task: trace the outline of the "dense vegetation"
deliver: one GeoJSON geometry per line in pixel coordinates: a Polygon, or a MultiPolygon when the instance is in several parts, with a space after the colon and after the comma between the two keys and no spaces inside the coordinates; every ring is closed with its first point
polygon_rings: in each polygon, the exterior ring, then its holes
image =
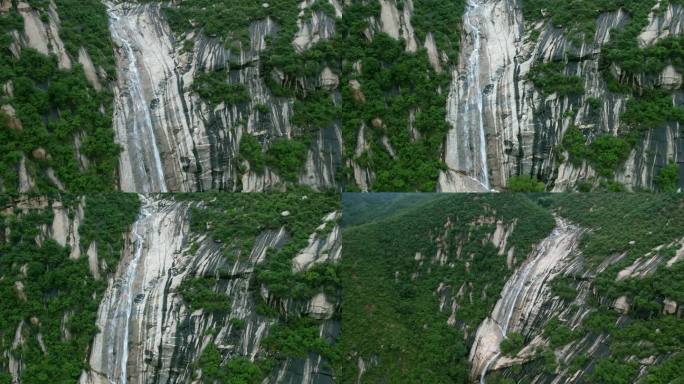
{"type": "MultiPolygon", "coordinates": [[[[336,373],[340,382],[353,382],[358,375],[357,366],[359,357],[365,361],[364,382],[421,383],[467,383],[467,357],[469,346],[463,333],[473,334],[479,324],[492,309],[510,272],[506,265],[506,259],[498,254],[499,250],[486,240],[497,226],[492,222],[480,221],[481,217],[492,217],[508,225],[516,219],[515,229],[507,241],[520,261],[531,250],[531,246],[546,236],[555,225],[550,213],[520,194],[488,195],[461,195],[435,195],[428,201],[416,201],[417,205],[373,221],[370,213],[366,225],[351,217],[358,225],[347,227],[343,233],[342,283],[344,312],[342,318],[341,354],[336,373]],[[458,300],[454,326],[448,324],[451,305],[440,312],[440,296],[445,294],[448,300],[458,296],[459,287],[464,287],[463,295],[473,300],[458,300]],[[447,260],[444,264],[434,260],[440,237],[447,260]],[[442,283],[447,293],[434,293],[442,283]],[[449,219],[453,226],[444,227],[449,219]]],[[[345,195],[345,207],[352,206],[355,200],[367,206],[366,196],[345,195]]],[[[384,211],[386,205],[379,204],[380,211],[384,211]]]]}
{"type": "MultiPolygon", "coordinates": [[[[21,371],[20,380],[27,383],[59,383],[76,382],[84,369],[88,369],[88,349],[97,330],[95,324],[98,307],[107,285],[106,280],[95,280],[90,271],[87,258],[83,257],[75,260],[69,258],[70,250],[51,239],[45,239],[41,225],[51,225],[53,217],[52,210],[36,208],[23,212],[19,209],[13,208],[18,198],[5,196],[2,201],[4,212],[0,225],[0,295],[0,350],[5,351],[21,361],[25,368],[21,371]],[[13,347],[13,341],[18,327],[25,342],[13,347]]],[[[121,249],[123,234],[136,217],[139,204],[135,195],[104,195],[86,199],[85,217],[80,229],[82,247],[87,247],[91,241],[96,241],[101,252],[99,256],[105,259],[110,272],[115,270],[121,249]]],[[[8,355],[3,353],[0,358],[0,383],[11,383],[8,371],[8,355]]],[[[63,197],[62,202],[72,214],[79,199],[74,197],[63,197]]]]}
{"type": "MultiPolygon", "coordinates": [[[[11,105],[16,112],[16,119],[0,112],[0,188],[9,192],[18,190],[19,162],[25,157],[28,174],[35,179],[36,189],[43,191],[56,190],[58,186],[45,174],[50,167],[68,191],[106,191],[115,188],[115,174],[118,163],[119,148],[114,142],[111,118],[111,94],[107,91],[98,92],[87,82],[82,68],[76,59],[80,48],[86,48],[94,63],[109,72],[113,72],[113,55],[104,5],[98,1],[56,0],[61,22],[60,35],[74,64],[71,70],[59,70],[54,55],[48,57],[28,48],[22,49],[19,59],[12,54],[10,46],[14,40],[11,34],[14,30],[23,31],[22,18],[14,7],[8,12],[0,14],[0,87],[11,83],[12,93],[0,93],[0,105],[11,105]],[[74,137],[83,135],[79,153],[89,160],[89,166],[85,170],[79,162],[74,137]]],[[[48,1],[29,1],[47,21],[48,1]]]]}
{"type": "MultiPolygon", "coordinates": [[[[303,358],[310,352],[317,352],[329,360],[335,357],[333,348],[326,339],[319,337],[318,331],[321,321],[311,319],[302,314],[285,311],[285,303],[305,303],[319,292],[325,292],[331,297],[337,297],[339,288],[338,267],[331,263],[323,263],[301,272],[293,272],[292,261],[299,252],[308,245],[309,235],[327,236],[336,222],[328,222],[321,230],[322,218],[328,214],[339,210],[339,195],[315,193],[311,194],[304,190],[295,190],[288,193],[184,195],[177,198],[187,200],[192,204],[190,230],[197,235],[209,234],[221,246],[228,266],[214,272],[211,277],[189,277],[184,280],[178,291],[193,310],[198,309],[225,316],[229,313],[229,298],[217,290],[229,279],[237,278],[229,273],[234,263],[247,261],[258,236],[266,231],[285,229],[289,240],[281,247],[267,250],[265,262],[258,264],[251,278],[255,281],[249,285],[267,287],[269,292],[269,302],[264,301],[258,291],[253,292],[257,315],[274,322],[263,342],[265,350],[253,364],[248,356],[232,356],[223,364],[225,357],[213,346],[206,348],[196,367],[202,369],[203,382],[240,383],[258,383],[273,370],[277,363],[287,358],[303,358]]],[[[239,334],[228,337],[239,337],[242,328],[238,326],[233,328],[239,334]]],[[[194,247],[190,252],[196,252],[198,248],[194,247]]]]}
{"type": "MultiPolygon", "coordinates": [[[[573,127],[565,134],[561,146],[570,152],[571,161],[576,162],[586,159],[597,170],[598,175],[610,180],[627,158],[630,151],[646,130],[659,129],[669,122],[684,122],[684,108],[673,103],[673,89],[663,87],[658,80],[658,76],[668,65],[672,65],[680,74],[684,68],[684,39],[680,36],[668,36],[645,48],[639,45],[638,36],[647,25],[649,12],[658,2],[654,0],[643,1],[635,0],[585,0],[560,3],[548,0],[524,0],[523,7],[525,18],[529,21],[549,20],[553,26],[562,30],[577,47],[584,43],[590,43],[596,31],[596,20],[601,13],[623,10],[629,14],[629,18],[624,25],[611,31],[610,40],[601,50],[599,59],[601,72],[610,92],[625,94],[628,100],[622,119],[626,126],[617,135],[595,132],[581,132],[573,127]],[[614,68],[621,70],[618,78],[614,68]]],[[[545,94],[556,93],[561,96],[581,96],[584,92],[581,78],[566,75],[566,64],[571,64],[573,69],[584,58],[574,57],[579,53],[570,53],[564,62],[538,63],[530,70],[529,79],[545,94]]],[[[654,180],[656,187],[663,191],[671,190],[671,179],[666,184],[662,178],[654,180]]],[[[682,4],[679,0],[660,2],[660,13],[671,3],[682,4]]],[[[601,105],[597,100],[588,98],[587,103],[595,109],[601,105]]],[[[666,175],[671,176],[665,168],[666,175]]]]}
{"type": "Polygon", "coordinates": [[[515,176],[510,178],[508,182],[507,189],[511,192],[544,192],[545,188],[544,183],[534,178],[527,176],[515,176]]]}
{"type": "MultiPolygon", "coordinates": [[[[294,98],[294,113],[290,121],[297,127],[293,140],[277,140],[273,143],[261,142],[268,149],[262,156],[256,151],[254,140],[242,138],[246,147],[241,149],[241,157],[249,162],[253,170],[263,172],[265,164],[274,169],[286,180],[296,181],[306,159],[306,151],[319,129],[337,125],[341,127],[345,151],[344,156],[373,171],[376,176],[372,189],[382,191],[434,190],[439,172],[444,166],[440,159],[440,151],[448,125],[445,119],[446,92],[451,78],[447,72],[438,73],[430,66],[426,49],[419,49],[417,53],[406,53],[404,41],[397,41],[382,33],[376,33],[370,41],[364,33],[371,17],[379,17],[380,5],[376,2],[345,4],[343,16],[337,19],[334,8],[326,1],[318,0],[305,10],[305,19],[315,12],[334,20],[336,33],[332,39],[319,42],[303,52],[297,52],[292,43],[296,33],[300,1],[295,0],[281,1],[264,6],[262,1],[223,0],[184,2],[165,8],[171,26],[179,33],[198,28],[206,35],[220,39],[227,47],[237,49],[248,43],[250,23],[269,17],[279,25],[278,34],[269,38],[267,51],[262,54],[260,65],[264,80],[273,95],[294,98]],[[340,89],[329,90],[302,84],[318,84],[320,73],[327,67],[340,78],[340,89]],[[362,125],[368,127],[365,132],[370,149],[357,157],[354,153],[359,130],[362,125]],[[419,134],[420,138],[412,138],[409,123],[419,134]],[[386,136],[394,154],[381,142],[386,136]],[[357,81],[361,88],[353,88],[351,81],[357,81]],[[410,124],[409,113],[416,115],[410,124]]],[[[413,25],[421,42],[431,33],[440,49],[444,51],[453,63],[457,57],[463,1],[421,1],[414,1],[413,25]]],[[[223,71],[216,75],[201,75],[196,91],[212,104],[234,98],[236,89],[230,89],[223,71]]],[[[351,167],[346,163],[337,171],[338,179],[350,190],[355,189],[351,167]]],[[[240,92],[238,101],[247,101],[240,92]]],[[[399,2],[400,11],[406,5],[399,2]]]]}

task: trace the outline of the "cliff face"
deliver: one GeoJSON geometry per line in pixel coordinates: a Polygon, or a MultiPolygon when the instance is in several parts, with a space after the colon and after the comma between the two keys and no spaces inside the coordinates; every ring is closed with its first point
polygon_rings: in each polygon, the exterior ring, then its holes
{"type": "MultiPolygon", "coordinates": [[[[659,74],[629,73],[614,64],[608,69],[600,62],[613,33],[627,27],[634,17],[622,9],[598,15],[595,35],[579,41],[569,36],[567,28],[555,28],[550,21],[538,21],[522,12],[523,4],[518,0],[470,1],[465,5],[458,34],[441,25],[425,25],[424,3],[385,1],[372,2],[363,32],[366,43],[377,40],[380,32],[399,43],[406,59],[416,55],[427,59],[435,75],[447,74],[451,84],[436,82],[432,92],[447,99],[439,108],[448,126],[429,147],[432,165],[420,167],[410,159],[417,151],[402,152],[405,146],[418,145],[431,134],[422,120],[427,112],[414,105],[391,117],[387,98],[384,112],[366,116],[340,113],[340,109],[361,109],[402,89],[372,95],[374,85],[363,78],[364,59],[353,60],[345,55],[322,59],[318,48],[348,29],[347,14],[359,11],[354,4],[306,0],[294,7],[287,20],[257,19],[248,26],[245,38],[227,42],[222,36],[208,35],[200,28],[171,31],[164,8],[180,6],[150,2],[106,2],[109,31],[114,50],[102,51],[111,41],[94,42],[76,38],[74,31],[85,30],[71,5],[53,1],[40,5],[27,2],[4,2],[0,15],[21,17],[21,25],[8,23],[6,54],[18,61],[27,48],[55,57],[55,70],[86,76],[89,98],[97,98],[87,110],[113,117],[113,131],[122,151],[93,145],[109,133],[111,127],[73,129],[66,139],[31,140],[32,120],[16,95],[12,78],[2,81],[2,116],[12,133],[7,141],[31,142],[31,147],[6,160],[12,175],[3,176],[4,189],[23,191],[50,189],[108,189],[116,187],[131,192],[197,191],[213,189],[231,191],[261,191],[295,183],[321,189],[428,189],[442,191],[481,191],[504,188],[512,176],[531,175],[545,182],[548,191],[576,190],[578,182],[588,181],[597,187],[602,172],[590,161],[570,161],[561,144],[570,127],[580,129],[589,143],[602,134],[623,135],[631,130],[623,116],[633,95],[612,91],[605,74],[609,72],[619,83],[640,90],[654,88],[667,91],[674,107],[682,106],[681,75],[675,65],[667,65],[659,74]],[[293,168],[285,171],[247,161],[244,135],[255,138],[263,154],[281,139],[296,141],[305,147],[293,168]],[[200,97],[193,87],[204,74],[219,71],[226,74],[225,84],[244,86],[248,101],[212,103],[200,97]],[[583,91],[579,94],[546,93],[534,85],[531,76],[540,63],[564,63],[561,74],[578,78],[583,91]],[[316,66],[316,73],[291,75],[292,68],[271,67],[273,42],[284,34],[293,35],[288,48],[302,57],[312,50],[317,53],[302,60],[316,66]],[[332,115],[326,122],[293,121],[313,93],[322,100],[330,98],[332,110],[306,116],[311,119],[332,115]],[[411,168],[414,174],[435,172],[434,181],[409,187],[389,184],[385,178],[404,177],[394,167],[411,168]],[[74,177],[76,170],[86,176],[101,175],[98,184],[74,177]],[[56,140],[69,151],[51,148],[56,140]],[[114,172],[112,159],[118,157],[118,172],[114,172]],[[359,104],[348,107],[347,96],[359,104]]],[[[657,189],[654,179],[669,162],[678,164],[680,157],[679,122],[668,122],[646,130],[637,137],[625,160],[607,177],[632,189],[657,189]]],[[[650,48],[667,38],[682,35],[684,7],[663,1],[651,11],[637,39],[641,48],[650,48]]],[[[72,125],[80,124],[67,113],[73,106],[54,101],[41,117],[48,120],[58,117],[72,125]]],[[[282,152],[275,161],[288,162],[282,152]]],[[[79,119],[95,120],[90,114],[79,119]]]]}
{"type": "Polygon", "coordinates": [[[110,161],[117,156],[108,114],[109,95],[103,91],[111,52],[106,24],[84,26],[78,12],[93,13],[88,21],[97,20],[102,14],[97,2],[79,8],[71,3],[51,0],[43,2],[17,1],[3,1],[0,10],[2,25],[0,32],[0,48],[2,52],[0,86],[0,125],[2,129],[2,175],[0,179],[0,191],[19,192],[80,190],[93,189],[105,192],[114,188],[115,165],[110,161]],[[74,33],[75,28],[89,36],[85,38],[74,33]],[[93,44],[103,32],[105,39],[93,44]]]}
{"type": "MultiPolygon", "coordinates": [[[[262,342],[279,320],[260,315],[257,309],[258,302],[265,302],[294,317],[305,316],[320,320],[320,336],[329,340],[336,339],[339,327],[333,317],[339,304],[336,297],[320,293],[307,302],[288,300],[280,303],[272,299],[266,286],[255,286],[255,269],[265,261],[270,248],[280,249],[290,240],[286,229],[264,231],[257,237],[249,254],[238,256],[236,261],[229,263],[222,245],[207,235],[190,231],[189,210],[194,203],[145,197],[140,215],[127,238],[118,270],[108,281],[108,287],[98,313],[97,325],[101,332],[97,334],[90,355],[91,370],[82,374],[80,383],[108,383],[114,381],[124,383],[189,383],[202,375],[196,366],[204,350],[215,344],[225,360],[242,357],[252,362],[262,360],[271,353],[263,349],[262,342]],[[184,279],[209,278],[221,275],[215,289],[226,297],[230,310],[224,314],[190,307],[179,292],[184,279]]],[[[304,357],[282,359],[264,382],[281,383],[331,383],[331,373],[323,366],[325,359],[313,352],[304,357]]],[[[295,270],[306,271],[315,264],[337,261],[340,256],[338,229],[334,228],[328,235],[312,234],[309,246],[302,250],[292,262],[295,270]]],[[[323,225],[337,217],[334,213],[322,219],[323,225]]]]}
{"type": "MultiPolygon", "coordinates": [[[[511,332],[522,332],[533,324],[538,315],[544,302],[543,298],[549,295],[549,289],[548,283],[569,261],[570,255],[575,252],[578,245],[582,230],[562,219],[556,218],[557,223],[553,233],[537,246],[535,251],[520,265],[513,276],[509,278],[490,316],[479,326],[471,349],[469,358],[471,363],[471,378],[474,382],[479,377],[483,383],[488,370],[495,370],[505,366],[517,363],[514,359],[501,358],[500,344],[511,332]]],[[[538,344],[539,340],[535,340],[531,343],[528,351],[520,351],[521,360],[530,353],[533,348],[533,344],[538,344]]]]}
{"type": "MultiPolygon", "coordinates": [[[[573,187],[577,181],[596,177],[596,171],[586,163],[576,167],[569,162],[559,162],[558,147],[568,127],[572,125],[598,133],[605,132],[616,134],[628,129],[620,117],[624,112],[628,96],[610,92],[600,69],[601,48],[610,40],[611,30],[623,27],[630,16],[623,11],[601,14],[596,21],[596,34],[592,40],[573,45],[562,29],[555,28],[548,22],[531,23],[526,22],[518,1],[503,0],[480,4],[480,81],[483,93],[484,126],[487,136],[487,155],[492,184],[496,186],[505,186],[509,177],[517,175],[532,175],[548,181],[547,186],[555,191],[563,191],[573,187]],[[530,69],[537,63],[563,61],[573,56],[563,73],[581,78],[585,93],[580,96],[545,95],[529,81],[530,69]],[[588,98],[599,100],[599,105],[591,107],[588,98]]],[[[679,123],[670,123],[665,126],[647,132],[632,150],[626,163],[616,175],[616,180],[633,189],[652,189],[654,175],[670,160],[677,162],[679,158],[679,123]]],[[[668,4],[665,10],[652,10],[649,24],[639,36],[643,46],[654,44],[658,36],[679,35],[682,9],[679,5],[668,4]]],[[[672,68],[668,68],[658,79],[640,78],[641,84],[676,81],[681,75],[672,73],[672,68]]],[[[674,105],[681,105],[681,91],[675,91],[672,101],[674,105]]],[[[460,67],[465,66],[462,58],[460,67]]]]}
{"type": "MultiPolygon", "coordinates": [[[[479,191],[506,186],[511,176],[530,175],[546,181],[547,188],[558,192],[574,188],[578,180],[596,183],[597,173],[590,164],[564,161],[560,146],[566,130],[573,125],[596,136],[605,133],[618,134],[628,130],[621,117],[631,96],[610,91],[600,66],[601,49],[610,41],[611,30],[623,28],[631,17],[622,10],[601,14],[596,20],[595,36],[579,43],[572,41],[565,30],[556,28],[549,22],[528,22],[517,0],[502,0],[491,2],[470,1],[466,6],[458,65],[452,65],[429,32],[423,42],[417,38],[411,20],[415,9],[411,1],[400,7],[393,1],[380,1],[379,14],[370,19],[366,32],[370,40],[378,31],[403,41],[408,55],[423,46],[435,71],[451,71],[452,83],[445,110],[451,128],[445,138],[441,157],[447,169],[440,174],[436,187],[441,191],[479,191]],[[530,70],[538,64],[570,59],[562,73],[582,79],[583,95],[546,94],[531,83],[530,70]]],[[[277,187],[285,182],[274,169],[254,170],[239,157],[242,135],[255,135],[265,151],[278,138],[294,139],[299,129],[291,124],[295,98],[274,96],[264,78],[281,72],[262,73],[261,55],[267,47],[267,38],[277,35],[280,25],[268,18],[251,24],[248,43],[226,48],[217,38],[204,36],[200,30],[179,35],[170,32],[158,5],[110,4],[115,42],[126,36],[127,44],[118,44],[119,80],[115,123],[119,140],[126,147],[121,162],[121,183],[123,190],[159,190],[161,186],[142,186],[146,172],[159,173],[159,165],[171,190],[199,190],[214,189],[256,191],[277,187]],[[202,72],[228,68],[229,82],[246,85],[251,102],[235,105],[209,105],[190,90],[194,80],[202,72]],[[155,156],[152,145],[128,149],[137,141],[136,126],[151,126],[160,154],[155,156]],[[133,125],[131,114],[142,114],[145,121],[133,125]],[[128,23],[129,32],[116,32],[120,23],[128,23]],[[149,106],[135,113],[129,104],[149,106]],[[139,76],[131,67],[132,59],[138,62],[139,76]],[[143,150],[142,160],[135,152],[143,150]]],[[[365,123],[359,127],[355,143],[344,141],[339,121],[329,126],[317,127],[296,182],[318,188],[340,188],[339,167],[350,167],[352,183],[362,189],[372,188],[375,173],[356,160],[365,153],[380,150],[395,158],[391,137],[384,137],[380,148],[372,148],[365,123]],[[356,147],[348,159],[344,147],[356,147]]],[[[631,189],[654,189],[653,178],[669,161],[678,162],[678,123],[670,123],[645,133],[634,146],[625,163],[619,167],[614,179],[631,189]]],[[[335,36],[336,20],[325,13],[308,9],[313,4],[303,1],[292,45],[301,54],[316,44],[335,36]]],[[[649,22],[639,37],[642,47],[648,47],[664,37],[680,34],[682,7],[670,3],[650,13],[649,22]]],[[[316,78],[286,79],[303,92],[323,87],[339,97],[340,75],[327,68],[316,78]]],[[[657,78],[644,75],[635,80],[641,84],[653,84],[673,90],[673,104],[680,105],[680,75],[670,66],[657,78]]],[[[361,83],[348,83],[356,97],[365,99],[361,83]]],[[[343,15],[347,6],[332,2],[337,18],[343,15]]],[[[411,131],[414,138],[421,134],[411,131]]]]}
{"type": "MultiPolygon", "coordinates": [[[[179,41],[167,25],[159,4],[109,3],[112,33],[117,49],[119,82],[115,91],[117,98],[115,124],[118,140],[124,147],[121,163],[120,183],[123,191],[163,191],[166,185],[171,191],[191,191],[215,189],[249,192],[277,188],[283,183],[280,177],[267,168],[263,173],[245,169],[239,158],[239,144],[244,133],[259,137],[265,147],[275,138],[292,138],[291,116],[293,100],[273,96],[260,73],[260,53],[266,48],[266,39],[278,32],[278,25],[268,18],[254,23],[249,27],[249,43],[229,50],[217,39],[195,33],[180,36],[179,41]],[[228,69],[230,82],[246,85],[251,101],[246,104],[233,105],[221,104],[214,106],[203,101],[190,89],[199,73],[228,69]],[[189,51],[183,43],[192,47],[189,51]]],[[[334,173],[341,157],[341,140],[339,128],[321,129],[308,152],[305,168],[300,172],[299,183],[317,188],[335,188],[334,173]]],[[[300,50],[334,32],[334,21],[316,12],[310,24],[301,20],[295,44],[300,50]]],[[[334,82],[335,77],[321,80],[334,82]]]]}
{"type": "Polygon", "coordinates": [[[607,250],[594,247],[604,235],[614,236],[613,227],[603,235],[598,227],[583,228],[558,217],[556,229],[519,265],[502,290],[498,301],[489,315],[479,326],[469,354],[471,381],[481,383],[508,380],[548,383],[588,383],[612,377],[621,382],[669,382],[667,369],[678,364],[677,348],[670,348],[670,337],[679,337],[683,312],[677,283],[669,288],[656,288],[672,285],[667,275],[677,273],[684,251],[681,235],[674,230],[656,241],[649,241],[643,254],[629,249],[638,241],[634,234],[619,237],[619,241],[629,245],[619,252],[609,251],[609,256],[601,260],[595,258],[607,250]],[[655,289],[643,289],[652,283],[655,289]]]}

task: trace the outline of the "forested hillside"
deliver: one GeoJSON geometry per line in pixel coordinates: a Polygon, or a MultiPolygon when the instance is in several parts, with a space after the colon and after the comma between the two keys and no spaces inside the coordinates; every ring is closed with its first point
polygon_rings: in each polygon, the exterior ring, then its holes
{"type": "Polygon", "coordinates": [[[481,380],[490,383],[544,382],[579,383],[672,383],[681,377],[684,335],[681,286],[684,224],[683,199],[677,195],[643,195],[585,194],[581,195],[507,194],[483,196],[459,195],[439,196],[428,202],[405,208],[391,216],[346,227],[343,234],[342,285],[343,320],[339,345],[342,358],[336,370],[342,382],[361,377],[361,382],[417,383],[422,382],[459,383],[481,380]]]}

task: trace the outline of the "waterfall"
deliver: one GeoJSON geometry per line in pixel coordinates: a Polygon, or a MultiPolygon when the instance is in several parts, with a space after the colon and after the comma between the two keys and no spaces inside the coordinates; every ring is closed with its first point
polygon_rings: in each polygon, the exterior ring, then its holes
{"type": "Polygon", "coordinates": [[[145,244],[144,232],[153,208],[147,198],[140,196],[143,205],[139,216],[132,229],[132,236],[134,244],[134,251],[133,256],[122,275],[115,284],[112,296],[118,298],[109,312],[110,318],[103,331],[110,335],[117,335],[118,337],[112,338],[107,346],[108,353],[107,378],[113,383],[127,384],[127,376],[128,350],[130,321],[134,303],[134,283],[145,244]]]}
{"type": "Polygon", "coordinates": [[[121,189],[125,192],[137,192],[141,193],[160,192],[167,192],[163,166],[157,143],[150,105],[150,101],[145,95],[138,61],[133,36],[138,33],[136,19],[127,14],[125,10],[107,1],[110,29],[113,41],[119,46],[118,90],[115,94],[114,126],[118,142],[124,148],[120,161],[120,179],[121,189]]]}
{"type": "MultiPolygon", "coordinates": [[[[465,174],[467,178],[473,179],[480,189],[490,190],[490,185],[487,164],[487,157],[483,113],[483,94],[480,79],[481,70],[480,66],[481,42],[480,24],[484,19],[480,5],[477,0],[468,0],[464,17],[464,34],[460,70],[454,72],[447,105],[447,120],[451,126],[447,136],[445,151],[445,162],[449,169],[449,174],[465,174]]],[[[440,176],[440,190],[456,192],[459,187],[446,185],[454,181],[443,181],[440,176]]]]}
{"type": "Polygon", "coordinates": [[[484,365],[480,374],[480,383],[485,384],[485,377],[490,367],[500,356],[500,340],[505,339],[510,330],[522,330],[525,324],[530,324],[533,319],[535,311],[543,302],[548,288],[548,284],[558,272],[563,262],[575,249],[579,241],[582,231],[579,227],[572,225],[563,219],[556,217],[556,227],[550,235],[541,242],[527,260],[506,283],[503,289],[502,294],[493,311],[491,317],[484,321],[479,327],[470,357],[472,364],[473,370],[478,371],[481,361],[485,361],[484,365]]]}

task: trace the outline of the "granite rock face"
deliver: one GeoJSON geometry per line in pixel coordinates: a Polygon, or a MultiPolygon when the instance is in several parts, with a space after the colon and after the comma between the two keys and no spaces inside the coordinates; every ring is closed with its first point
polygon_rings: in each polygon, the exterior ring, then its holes
{"type": "MultiPolygon", "coordinates": [[[[467,109],[480,109],[486,140],[486,155],[489,180],[493,188],[505,187],[509,178],[516,175],[531,175],[547,181],[547,188],[558,192],[572,189],[578,181],[596,177],[596,172],[587,164],[577,167],[567,162],[559,163],[558,147],[567,129],[572,125],[598,133],[617,133],[626,128],[621,118],[628,97],[610,92],[599,68],[600,49],[610,40],[611,29],[623,27],[629,17],[623,10],[602,14],[596,19],[597,26],[594,41],[586,41],[577,46],[570,42],[562,30],[554,28],[548,23],[526,24],[518,0],[473,1],[466,15],[460,63],[454,74],[455,90],[467,97],[450,95],[448,109],[455,122],[447,140],[445,157],[450,168],[477,177],[483,167],[467,164],[477,164],[476,156],[464,156],[463,151],[470,150],[479,155],[482,145],[476,141],[481,122],[467,119],[467,109]],[[568,64],[565,74],[582,78],[585,94],[580,96],[543,95],[528,79],[529,70],[537,63],[563,60],[568,57],[579,57],[568,64]],[[479,83],[479,89],[464,92],[464,82],[479,83]],[[592,108],[587,101],[589,97],[600,102],[600,108],[592,108]],[[463,148],[463,142],[475,143],[463,148]],[[473,51],[480,53],[474,58],[473,51]]],[[[681,157],[677,122],[647,132],[634,148],[615,179],[630,189],[654,189],[653,179],[659,169],[670,161],[677,162],[681,157]]],[[[649,25],[643,30],[640,39],[642,46],[647,46],[666,36],[681,34],[683,7],[669,4],[664,12],[653,10],[649,25]]],[[[671,89],[680,89],[681,75],[667,68],[657,81],[671,89]]],[[[458,190],[453,186],[440,175],[441,190],[458,190]]],[[[673,94],[674,105],[682,105],[681,90],[673,94]]],[[[642,78],[641,83],[653,80],[642,78]]]]}
{"type": "MultiPolygon", "coordinates": [[[[229,263],[220,244],[206,235],[190,232],[189,211],[191,203],[144,197],[141,213],[129,233],[118,270],[108,281],[108,287],[98,313],[97,325],[102,331],[95,336],[90,355],[91,370],[82,373],[80,384],[129,383],[190,383],[196,376],[195,364],[204,350],[213,342],[225,356],[241,356],[253,361],[265,355],[261,343],[277,320],[259,315],[256,308],[258,298],[292,315],[308,316],[321,321],[320,335],[333,341],[339,333],[339,321],[332,316],[338,311],[339,299],[321,292],[308,302],[274,302],[266,287],[253,287],[255,267],[264,262],[268,248],[282,248],[290,238],[285,229],[264,231],[257,237],[249,254],[238,256],[236,261],[229,263]],[[217,291],[225,294],[230,302],[230,311],[226,315],[190,309],[177,290],[184,279],[213,276],[220,273],[230,276],[218,282],[217,291]]],[[[331,373],[320,355],[311,352],[306,358],[284,359],[267,379],[265,383],[331,383],[331,373]]],[[[293,261],[293,268],[301,272],[320,262],[336,262],[341,256],[339,229],[336,225],[328,234],[311,233],[309,244],[293,261]]],[[[321,219],[321,228],[338,217],[336,212],[321,219]]]]}
{"type": "MultiPolygon", "coordinates": [[[[604,260],[599,265],[592,265],[579,248],[581,236],[588,231],[563,219],[556,218],[557,225],[553,232],[539,244],[508,280],[493,311],[479,326],[472,345],[469,359],[471,363],[470,377],[473,382],[487,383],[488,374],[495,371],[504,376],[535,383],[565,383],[590,382],[592,370],[595,362],[610,355],[611,339],[607,332],[587,332],[581,337],[561,347],[552,348],[558,367],[554,372],[548,372],[531,362],[540,358],[543,352],[551,347],[548,334],[544,332],[545,326],[558,319],[571,330],[577,330],[595,310],[590,302],[597,300],[595,284],[597,276],[622,260],[627,253],[617,254],[604,260]],[[570,276],[576,284],[577,296],[572,300],[565,300],[552,290],[554,280],[570,276]],[[501,343],[512,331],[520,334],[525,340],[523,347],[511,357],[501,352],[501,343]],[[583,369],[573,368],[570,362],[579,357],[592,363],[583,365],[583,369]],[[520,366],[529,363],[533,364],[530,369],[519,370],[520,366]]],[[[684,238],[672,243],[659,245],[618,273],[616,280],[639,279],[654,273],[659,268],[669,268],[684,256],[684,238]],[[671,247],[679,249],[674,255],[666,255],[658,251],[671,247]]],[[[624,326],[630,322],[632,299],[624,295],[612,300],[598,296],[601,304],[612,309],[619,314],[615,325],[624,326]]],[[[661,303],[663,315],[681,316],[680,303],[665,297],[661,303]]],[[[639,362],[639,378],[646,373],[655,360],[639,360],[635,349],[632,360],[639,362]]]]}
{"type": "MultiPolygon", "coordinates": [[[[158,4],[123,3],[108,3],[112,35],[116,45],[119,80],[115,89],[116,100],[115,127],[118,141],[124,148],[120,163],[120,186],[123,191],[139,192],[223,190],[253,192],[280,188],[284,181],[272,170],[250,172],[239,158],[240,140],[245,133],[256,136],[265,150],[276,138],[292,139],[293,131],[290,120],[294,100],[272,96],[260,72],[260,54],[266,47],[266,39],[278,32],[278,25],[270,19],[253,22],[249,29],[250,43],[229,50],[217,39],[194,33],[178,36],[172,33],[158,4]],[[248,104],[210,106],[191,90],[193,82],[199,73],[227,69],[229,83],[245,85],[251,100],[248,104]],[[192,49],[186,49],[186,43],[191,43],[192,49]]],[[[298,182],[316,189],[336,188],[335,172],[341,161],[342,141],[339,126],[322,128],[311,144],[305,167],[301,170],[298,182]]],[[[311,20],[303,20],[303,9],[300,30],[293,44],[301,50],[334,34],[334,20],[319,12],[314,12],[311,20]]],[[[337,87],[331,74],[323,74],[320,81],[330,87],[337,87]]]]}

